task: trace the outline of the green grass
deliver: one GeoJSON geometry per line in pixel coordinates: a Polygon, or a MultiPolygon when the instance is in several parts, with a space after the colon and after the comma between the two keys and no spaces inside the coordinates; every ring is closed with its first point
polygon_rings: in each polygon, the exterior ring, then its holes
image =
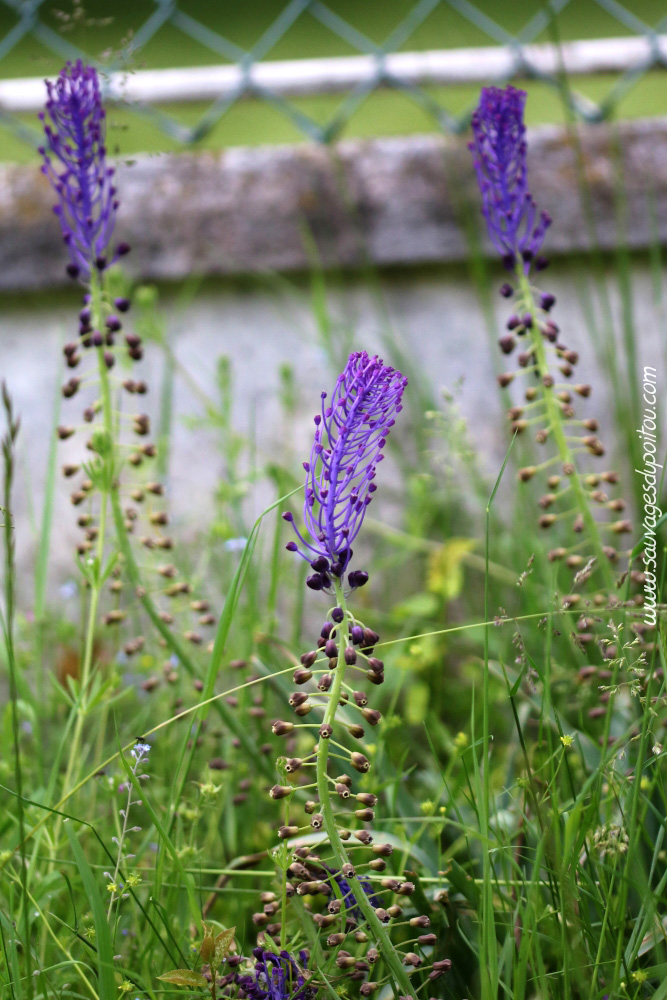
{"type": "MultiPolygon", "coordinates": [[[[503,355],[498,370],[518,372],[503,402],[534,403],[550,416],[546,443],[533,440],[545,418],[517,435],[500,470],[486,469],[474,445],[486,432],[486,412],[465,425],[452,394],[436,399],[415,358],[405,355],[371,267],[363,275],[374,295],[384,358],[410,375],[404,406],[386,448],[399,476],[397,488],[378,466],[378,496],[355,546],[372,579],[345,600],[356,618],[381,634],[373,653],[385,663],[383,685],[371,684],[360,647],[349,664],[342,639],[336,663],[316,645],[333,601],[303,586],[309,568],[284,548],[291,531],[279,514],[288,506],[300,517],[304,457],[295,446],[301,403],[331,388],[357,336],[336,322],[329,291],[345,292],[347,275],[329,276],[313,254],[308,275],[266,277],[279,305],[309,303],[322,363],[317,383],[304,379],[298,358],[284,359],[277,392],[282,446],[264,455],[232,423],[234,380],[229,360],[218,357],[215,391],[203,393],[165,335],[168,324],[154,289],[135,289],[131,327],[143,336],[148,386],[160,402],[155,438],[135,419],[146,404],[121,383],[134,374],[121,342],[113,369],[90,352],[77,369],[86,382],[53,419],[76,427],[86,466],[63,480],[49,456],[45,496],[33,498],[37,528],[35,606],[15,607],[13,481],[29,459],[6,393],[2,507],[3,590],[0,681],[9,693],[0,722],[0,996],[20,1000],[222,995],[201,977],[232,931],[238,955],[249,956],[261,930],[265,947],[309,950],[317,998],[365,995],[344,973],[357,961],[364,979],[388,986],[382,995],[478,1000],[584,1000],[665,998],[667,881],[664,869],[667,804],[667,654],[664,606],[654,632],[641,631],[640,529],[621,535],[606,527],[621,515],[598,492],[640,503],[630,461],[618,466],[619,484],[599,476],[610,460],[587,455],[545,377],[546,348],[534,321],[521,343],[534,345],[538,379],[503,355]],[[198,414],[191,417],[193,448],[205,440],[222,475],[205,523],[173,525],[158,480],[175,472],[170,437],[181,380],[197,392],[198,414]],[[367,902],[342,923],[343,890],[290,892],[304,881],[283,824],[338,870],[346,853],[392,918],[385,925],[367,902]],[[47,601],[55,496],[75,490],[79,567],[78,602],[47,601]],[[261,488],[276,497],[258,520],[249,519],[243,501],[261,488]],[[586,564],[603,539],[622,551],[616,564],[586,564]],[[291,679],[303,653],[318,649],[305,686],[291,679]],[[362,828],[386,848],[387,868],[379,872],[362,828]],[[93,421],[80,422],[84,396],[97,401],[93,421]],[[334,811],[338,834],[323,841],[318,808],[330,829],[334,811]],[[297,723],[287,737],[273,733],[275,719],[297,723]],[[296,694],[307,692],[311,711],[295,715],[296,694]],[[325,713],[335,727],[330,742],[317,732],[325,713]],[[433,961],[452,964],[440,978],[426,978],[433,961]],[[148,740],[152,749],[139,766],[135,742],[148,740]],[[519,470],[544,460],[549,471],[520,476],[519,470]],[[576,481],[561,467],[570,457],[583,474],[576,481]],[[373,794],[373,818],[353,814],[373,794]],[[382,717],[362,715],[363,694],[382,717]],[[153,439],[158,453],[141,458],[140,447],[153,439]],[[562,545],[575,561],[549,555],[562,545]],[[368,756],[368,774],[351,750],[368,756]],[[363,719],[364,735],[348,730],[363,719]]],[[[613,394],[604,414],[593,399],[574,399],[613,452],[632,454],[641,335],[634,316],[633,274],[626,246],[609,255],[591,252],[573,262],[584,321],[566,337],[575,350],[591,340],[613,394]],[[612,280],[622,309],[617,319],[609,289],[612,280]]],[[[467,269],[480,294],[480,312],[469,321],[488,325],[490,351],[498,335],[489,305],[500,276],[473,249],[467,269]]],[[[113,269],[92,296],[99,327],[113,297],[130,291],[123,273],[113,269]]],[[[508,312],[537,314],[533,291],[522,278],[508,312]]],[[[665,516],[659,534],[659,595],[665,595],[665,516]]],[[[651,247],[656,310],[660,310],[660,247],[651,247]]],[[[329,878],[315,860],[311,881],[329,878]]],[[[198,290],[188,282],[182,305],[198,290]]]]}

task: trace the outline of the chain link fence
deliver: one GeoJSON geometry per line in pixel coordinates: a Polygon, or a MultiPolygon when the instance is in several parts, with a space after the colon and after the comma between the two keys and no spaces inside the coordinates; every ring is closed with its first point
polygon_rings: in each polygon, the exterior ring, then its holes
{"type": "MultiPolygon", "coordinates": [[[[613,38],[561,42],[560,19],[581,0],[551,0],[533,13],[517,33],[502,26],[502,7],[487,4],[487,11],[469,0],[417,0],[393,25],[380,45],[329,4],[316,0],[289,0],[252,45],[246,49],[187,10],[193,6],[185,0],[152,0],[152,8],[142,21],[138,10],[129,38],[102,62],[68,37],[62,22],[84,16],[81,0],[71,0],[71,13],[57,11],[49,0],[0,0],[0,10],[9,26],[0,39],[0,80],[3,76],[3,61],[20,45],[32,40],[60,61],[80,59],[98,64],[105,74],[107,95],[186,149],[207,137],[241,101],[250,99],[268,104],[306,138],[326,145],[338,138],[354,114],[379,88],[391,88],[415,103],[438,130],[458,134],[467,128],[474,103],[461,112],[448,104],[446,90],[434,93],[434,86],[466,81],[503,83],[516,77],[537,80],[558,94],[575,119],[590,122],[606,121],[616,113],[622,100],[649,72],[667,68],[667,11],[653,24],[637,14],[641,4],[624,5],[616,0],[588,0],[592,12],[598,11],[613,38]],[[313,19],[352,55],[322,59],[271,61],[271,54],[303,17],[313,19]],[[210,53],[210,67],[135,71],[143,51],[166,26],[179,33],[185,48],[194,44],[210,53]],[[473,28],[485,45],[472,49],[437,49],[439,34],[432,33],[436,51],[410,51],[410,40],[435,13],[444,11],[473,28]],[[572,74],[612,73],[610,85],[602,100],[585,97],[572,86],[572,74]],[[342,95],[325,121],[318,120],[299,105],[299,97],[325,93],[342,95]],[[186,125],[167,109],[170,102],[202,104],[196,123],[186,125]]],[[[42,105],[44,89],[40,78],[0,81],[0,120],[19,139],[34,146],[41,140],[37,129],[22,114],[42,105]]]]}

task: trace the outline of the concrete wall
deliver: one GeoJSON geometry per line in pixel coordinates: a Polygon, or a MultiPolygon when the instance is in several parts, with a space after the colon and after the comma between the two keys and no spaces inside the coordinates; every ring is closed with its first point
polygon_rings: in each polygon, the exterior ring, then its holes
{"type": "MultiPolygon", "coordinates": [[[[296,472],[309,451],[313,414],[318,410],[320,390],[332,387],[334,375],[318,336],[304,281],[294,281],[284,293],[259,280],[245,283],[221,282],[204,284],[191,303],[183,308],[174,289],[163,288],[161,302],[173,351],[197,385],[215,398],[215,360],[221,353],[230,357],[234,375],[233,415],[235,427],[256,441],[257,462],[292,455],[296,472]],[[279,366],[286,362],[294,365],[298,403],[295,424],[286,427],[278,400],[279,366]]],[[[509,437],[494,376],[505,364],[497,348],[491,343],[479,301],[463,267],[422,270],[379,272],[376,290],[360,277],[332,283],[329,302],[342,354],[346,337],[351,348],[381,352],[388,363],[397,363],[383,340],[390,326],[398,344],[424,373],[436,398],[444,388],[455,393],[489,477],[497,475],[509,437]]],[[[0,317],[0,368],[22,420],[15,508],[18,551],[24,588],[28,591],[35,551],[34,519],[39,521],[48,451],[52,434],[54,397],[63,380],[61,347],[72,335],[78,302],[74,297],[27,297],[5,304],[0,317]]],[[[188,418],[204,414],[201,400],[186,378],[176,375],[173,448],[169,492],[178,532],[189,536],[212,515],[214,494],[224,467],[214,430],[189,427],[188,418]]],[[[613,402],[586,326],[584,306],[601,316],[596,285],[580,266],[562,261],[540,276],[544,287],[559,297],[554,314],[566,343],[581,352],[578,377],[595,385],[593,396],[585,404],[585,413],[600,418],[602,438],[612,446],[605,416],[613,402]]],[[[667,373],[664,318],[655,304],[652,277],[646,265],[635,263],[632,274],[640,363],[658,367],[660,379],[667,373]]],[[[72,483],[57,477],[51,579],[61,581],[74,572],[72,553],[78,534],[75,524],[77,510],[68,502],[72,483]]],[[[156,417],[163,361],[158,347],[148,345],[145,359],[136,370],[151,386],[147,397],[124,397],[131,405],[156,417]]],[[[262,483],[246,499],[247,516],[256,516],[274,496],[262,483]]],[[[84,431],[58,446],[58,463],[83,455],[84,431]]],[[[86,395],[62,402],[61,423],[79,423],[86,395]]],[[[621,308],[612,273],[608,280],[617,338],[621,329],[621,308]]],[[[506,318],[507,302],[493,293],[498,334],[506,318]]],[[[402,490],[395,467],[386,471],[393,485],[387,489],[387,503],[402,490]]]]}

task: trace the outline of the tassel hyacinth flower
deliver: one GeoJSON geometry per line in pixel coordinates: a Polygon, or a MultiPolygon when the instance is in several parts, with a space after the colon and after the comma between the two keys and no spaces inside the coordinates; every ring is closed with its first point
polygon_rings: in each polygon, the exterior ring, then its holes
{"type": "MultiPolygon", "coordinates": [[[[300,554],[315,571],[306,581],[310,589],[331,591],[333,579],[342,580],[353,554],[351,546],[361,527],[365,513],[376,487],[374,481],[377,465],[383,458],[382,449],[396,416],[402,409],[401,402],[407,379],[376,356],[371,357],[364,351],[351,354],[345,369],[338,378],[330,403],[323,391],[321,413],[314,417],[316,431],[309,461],[303,464],[306,471],[304,518],[309,540],[295,527],[292,513],[287,512],[282,516],[293,525],[298,541],[288,543],[287,548],[300,554]]],[[[348,584],[352,590],[366,583],[369,575],[363,571],[348,571],[348,584]]]]}
{"type": "MultiPolygon", "coordinates": [[[[483,203],[483,211],[491,240],[509,269],[513,269],[517,261],[521,259],[526,274],[540,247],[552,219],[546,211],[538,214],[536,204],[528,189],[527,176],[525,129],[523,118],[526,93],[509,85],[505,90],[495,87],[483,88],[479,106],[472,117],[473,142],[468,146],[472,152],[483,203]]],[[[545,262],[538,257],[535,264],[539,268],[545,262]]]]}
{"type": "Polygon", "coordinates": [[[540,499],[540,527],[547,530],[559,522],[569,529],[562,543],[548,553],[552,561],[563,559],[576,573],[574,581],[577,585],[594,573],[604,581],[607,594],[613,594],[615,581],[610,565],[619,557],[613,540],[630,530],[629,522],[617,516],[624,507],[623,499],[610,497],[605,487],[617,481],[615,472],[589,473],[580,471],[581,456],[602,456],[606,451],[596,434],[598,424],[593,418],[576,419],[574,397],[587,398],[592,390],[588,384],[570,384],[579,356],[562,341],[559,328],[550,317],[556,298],[531,286],[528,275],[532,260],[542,268],[548,264],[544,258],[535,258],[551,220],[544,211],[536,222],[536,207],[528,188],[524,111],[526,93],[511,86],[484,88],[472,121],[474,141],[469,145],[478,179],[489,235],[505,264],[515,272],[516,290],[506,282],[499,291],[514,302],[506,333],[498,344],[508,356],[523,341],[518,358],[519,372],[500,375],[499,382],[504,388],[520,375],[530,380],[521,405],[511,407],[508,414],[513,432],[524,433],[533,429],[538,446],[553,443],[554,453],[545,460],[520,470],[520,480],[527,481],[542,470],[548,470],[547,491],[540,499]],[[612,521],[598,520],[598,511],[611,511],[612,521]]]}
{"type": "Polygon", "coordinates": [[[303,950],[299,954],[300,967],[286,949],[278,953],[258,948],[252,953],[256,960],[254,972],[239,976],[235,981],[246,996],[252,1000],[312,1000],[318,991],[307,984],[308,980],[303,970],[307,968],[308,954],[303,950]]]}
{"type": "Polygon", "coordinates": [[[72,277],[88,282],[94,269],[101,270],[130,249],[123,242],[116,247],[111,261],[108,260],[108,249],[113,233],[118,203],[114,181],[115,168],[107,164],[105,141],[105,111],[103,107],[98,74],[94,67],[86,66],[79,60],[64,67],[55,83],[46,80],[48,96],[44,111],[39,116],[44,123],[46,142],[39,150],[45,160],[41,170],[49,179],[58,196],[58,204],[53,208],[60,221],[64,241],[69,251],[70,262],[66,269],[72,277]]]}
{"type": "MultiPolygon", "coordinates": [[[[368,695],[351,684],[350,677],[380,686],[384,680],[384,663],[373,654],[380,637],[346,609],[346,585],[351,591],[367,581],[368,573],[349,569],[352,547],[375,489],[375,475],[388,434],[400,410],[407,380],[401,373],[363,352],[352,353],[329,401],[323,392],[321,413],[315,417],[315,436],[309,462],[303,463],[307,473],[304,509],[305,534],[296,529],[292,513],[283,514],[298,536],[286,546],[310,563],[314,573],[306,579],[311,590],[333,592],[337,604],[330,609],[314,648],[303,654],[293,678],[298,688],[288,701],[299,721],[274,720],[272,733],[287,739],[296,751],[300,729],[306,737],[303,755],[280,759],[283,780],[307,768],[302,782],[273,786],[270,795],[285,802],[284,821],[277,834],[282,841],[315,831],[323,835],[315,853],[305,844],[294,847],[293,862],[285,870],[290,893],[328,898],[326,912],[313,911],[313,922],[327,934],[326,947],[338,949],[335,961],[342,974],[364,981],[381,955],[382,963],[359,989],[363,997],[379,989],[378,968],[397,998],[415,995],[407,968],[430,971],[429,978],[441,974],[434,966],[424,965],[436,938],[417,939],[426,954],[404,953],[391,940],[389,924],[395,919],[407,922],[402,903],[416,888],[399,875],[379,881],[390,896],[377,894],[373,879],[386,868],[393,849],[390,843],[374,843],[378,828],[375,809],[379,797],[368,790],[355,791],[356,776],[370,771],[371,759],[347,742],[364,740],[366,723],[373,728],[381,722],[381,713],[368,705],[368,695]],[[294,792],[311,788],[315,797],[304,802],[305,824],[293,813],[298,799],[294,792]],[[349,944],[371,942],[365,959],[340,948],[349,939],[349,944]],[[335,777],[328,771],[335,759],[335,777]],[[309,736],[319,739],[313,748],[309,736]]],[[[429,927],[429,918],[423,913],[406,918],[412,927],[429,927]]]]}

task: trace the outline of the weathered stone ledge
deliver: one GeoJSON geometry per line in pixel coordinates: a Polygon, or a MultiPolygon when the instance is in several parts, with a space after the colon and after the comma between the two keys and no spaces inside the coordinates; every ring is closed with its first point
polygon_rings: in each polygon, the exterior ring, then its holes
{"type": "MultiPolygon", "coordinates": [[[[147,156],[119,165],[120,212],[117,236],[130,242],[134,252],[126,259],[128,269],[145,278],[175,280],[194,273],[230,275],[272,270],[291,271],[308,268],[314,242],[323,265],[356,268],[369,260],[380,266],[464,260],[470,252],[470,220],[479,220],[479,197],[465,140],[449,137],[417,136],[376,140],[343,141],[331,149],[307,144],[147,156]]],[[[542,127],[529,130],[529,166],[531,190],[555,220],[546,242],[550,253],[563,253],[588,247],[594,242],[607,250],[623,240],[632,248],[644,248],[656,240],[667,243],[667,119],[649,119],[615,125],[578,126],[576,143],[563,127],[542,127]],[[587,198],[582,202],[581,179],[585,180],[587,198]]],[[[65,284],[64,255],[57,221],[51,212],[52,192],[37,166],[0,166],[0,290],[10,291],[65,284]]]]}

